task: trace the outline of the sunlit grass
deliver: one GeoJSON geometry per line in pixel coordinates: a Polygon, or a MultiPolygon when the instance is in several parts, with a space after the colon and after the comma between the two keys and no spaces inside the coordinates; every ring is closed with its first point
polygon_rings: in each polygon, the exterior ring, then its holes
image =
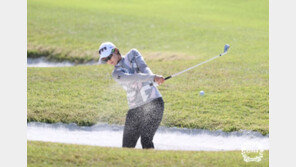
{"type": "MultiPolygon", "coordinates": [[[[78,62],[97,60],[98,56],[95,52],[102,41],[111,41],[115,43],[124,55],[130,48],[137,48],[141,53],[154,73],[166,76],[173,74],[217,55],[223,51],[224,44],[229,43],[231,47],[228,55],[169,80],[159,88],[165,100],[165,111],[162,125],[192,128],[219,129],[226,131],[235,131],[241,129],[254,130],[265,134],[269,133],[269,98],[268,8],[268,0],[258,1],[217,0],[211,1],[202,0],[192,1],[121,1],[69,0],[65,1],[47,0],[28,0],[28,57],[46,56],[55,60],[67,60],[78,62]],[[205,97],[198,96],[201,90],[205,91],[205,97]]],[[[112,68],[107,66],[90,66],[84,67],[50,68],[28,68],[28,121],[76,123],[80,125],[92,125],[99,121],[120,124],[124,123],[127,106],[125,91],[113,81],[110,75],[112,68]]]]}
{"type": "MultiPolygon", "coordinates": [[[[260,131],[265,134],[268,133],[268,74],[256,74],[257,77],[247,73],[244,77],[239,73],[235,72],[229,67],[220,62],[221,59],[167,81],[159,87],[165,102],[165,111],[162,125],[192,128],[219,129],[226,131],[233,131],[243,129],[260,131]],[[205,91],[205,96],[198,96],[201,90],[205,91]]],[[[119,124],[123,124],[125,119],[125,115],[128,109],[125,91],[112,79],[110,75],[112,68],[108,66],[79,66],[75,67],[55,68],[28,68],[28,121],[55,122],[74,122],[80,125],[89,125],[94,124],[99,121],[119,124]]],[[[175,71],[179,71],[185,67],[192,65],[192,61],[184,61],[177,66],[175,62],[174,68],[170,68],[173,62],[159,62],[147,61],[149,65],[154,72],[166,76],[175,71]]]]}
{"type": "Polygon", "coordinates": [[[159,53],[167,56],[178,55],[192,56],[198,58],[201,56],[207,58],[220,52],[225,43],[229,43],[233,48],[233,53],[238,56],[243,57],[242,60],[252,56],[268,62],[268,0],[258,1],[246,1],[228,0],[222,1],[216,0],[212,1],[200,0],[196,1],[190,0],[180,1],[176,0],[170,1],[121,1],[117,0],[111,1],[81,0],[62,1],[52,0],[28,0],[28,49],[30,53],[34,51],[47,50],[63,54],[53,54],[52,57],[64,57],[68,58],[73,57],[92,57],[96,59],[95,51],[103,41],[112,41],[125,53],[132,48],[136,48],[145,53],[149,53],[152,58],[157,55],[152,53],[159,53]]]}
{"type": "Polygon", "coordinates": [[[196,152],[192,151],[166,151],[152,150],[130,149],[112,148],[104,147],[88,146],[52,143],[38,142],[28,141],[28,167],[39,166],[57,166],[61,167],[76,166],[87,166],[85,167],[94,166],[103,166],[101,167],[110,166],[159,166],[163,167],[170,166],[269,166],[269,151],[264,151],[262,160],[259,162],[245,162],[241,154],[241,151],[207,152],[201,151],[196,152]]]}

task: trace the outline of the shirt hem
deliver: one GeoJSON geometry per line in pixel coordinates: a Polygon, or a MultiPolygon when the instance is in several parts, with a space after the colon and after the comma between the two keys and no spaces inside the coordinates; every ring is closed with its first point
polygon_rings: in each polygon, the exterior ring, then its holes
{"type": "Polygon", "coordinates": [[[143,103],[135,106],[133,107],[129,107],[129,111],[131,109],[134,109],[138,107],[142,107],[141,106],[146,104],[158,98],[162,98],[162,96],[158,96],[160,97],[157,97],[150,99],[143,103]]]}

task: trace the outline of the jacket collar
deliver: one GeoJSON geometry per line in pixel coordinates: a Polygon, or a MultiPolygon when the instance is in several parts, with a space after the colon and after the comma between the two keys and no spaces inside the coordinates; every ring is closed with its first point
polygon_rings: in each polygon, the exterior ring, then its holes
{"type": "Polygon", "coordinates": [[[121,59],[115,66],[116,67],[124,66],[123,65],[125,57],[123,55],[121,59]]]}

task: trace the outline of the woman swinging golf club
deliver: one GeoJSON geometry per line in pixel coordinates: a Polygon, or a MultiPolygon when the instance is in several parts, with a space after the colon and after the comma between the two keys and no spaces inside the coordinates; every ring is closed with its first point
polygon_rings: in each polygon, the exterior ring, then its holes
{"type": "Polygon", "coordinates": [[[156,82],[160,86],[165,80],[163,76],[152,74],[152,72],[145,62],[138,50],[134,49],[130,50],[125,56],[121,56],[118,48],[111,42],[105,42],[100,45],[99,50],[100,57],[99,62],[101,64],[109,64],[114,66],[112,76],[116,82],[117,82],[126,90],[129,109],[126,118],[123,135],[123,142],[122,146],[132,148],[136,147],[137,140],[141,137],[142,148],[145,149],[154,148],[153,139],[155,133],[159,126],[163,116],[164,104],[162,96],[156,86],[150,83],[156,82]]]}

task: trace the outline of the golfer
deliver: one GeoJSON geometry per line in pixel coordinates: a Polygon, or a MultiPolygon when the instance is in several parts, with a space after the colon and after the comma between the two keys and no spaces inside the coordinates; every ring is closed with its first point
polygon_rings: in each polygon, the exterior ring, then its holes
{"type": "Polygon", "coordinates": [[[159,126],[163,116],[164,106],[164,102],[160,93],[156,86],[153,85],[154,82],[160,85],[165,81],[163,76],[153,74],[149,67],[148,67],[139,51],[135,49],[130,50],[125,56],[121,55],[119,50],[112,42],[105,42],[100,45],[99,50],[100,57],[99,64],[109,64],[115,66],[112,75],[113,79],[121,85],[126,90],[129,109],[126,118],[123,135],[123,142],[122,146],[132,148],[136,147],[137,140],[141,137],[142,149],[149,149],[154,148],[153,139],[155,133],[159,126]]]}

